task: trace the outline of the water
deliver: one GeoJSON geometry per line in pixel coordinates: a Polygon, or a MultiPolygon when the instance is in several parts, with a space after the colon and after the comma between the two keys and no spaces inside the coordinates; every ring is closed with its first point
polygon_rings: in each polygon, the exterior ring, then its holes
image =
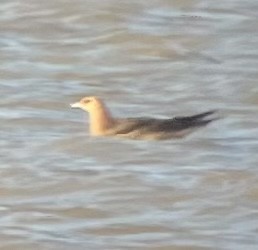
{"type": "Polygon", "coordinates": [[[258,158],[258,54],[257,1],[207,1],[201,0],[187,1],[148,0],[128,1],[109,0],[101,1],[86,0],[38,1],[2,0],[0,22],[0,57],[1,61],[0,102],[0,173],[1,177],[0,190],[0,249],[77,249],[177,249],[199,250],[204,249],[258,249],[258,172],[257,168],[258,158]],[[87,113],[69,109],[69,104],[86,95],[97,95],[102,97],[116,116],[149,116],[164,117],[191,114],[212,109],[219,109],[222,119],[182,140],[158,142],[89,137],[87,113]]]}

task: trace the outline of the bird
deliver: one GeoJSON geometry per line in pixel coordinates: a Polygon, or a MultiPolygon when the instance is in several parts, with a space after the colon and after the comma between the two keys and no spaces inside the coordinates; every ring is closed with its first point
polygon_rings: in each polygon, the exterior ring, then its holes
{"type": "Polygon", "coordinates": [[[113,117],[111,113],[101,98],[94,96],[88,96],[83,98],[78,102],[70,104],[71,108],[79,108],[89,113],[90,122],[89,131],[91,136],[114,136],[132,139],[164,140],[176,138],[181,138],[193,132],[197,129],[205,126],[211,122],[218,119],[217,117],[213,118],[208,118],[212,115],[216,113],[216,110],[212,110],[189,116],[178,116],[165,119],[161,119],[149,117],[140,117],[118,118],[113,117]]]}

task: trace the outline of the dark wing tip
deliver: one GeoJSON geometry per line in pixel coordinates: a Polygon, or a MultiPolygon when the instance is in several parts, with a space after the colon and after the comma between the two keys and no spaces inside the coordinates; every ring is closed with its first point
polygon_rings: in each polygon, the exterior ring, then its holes
{"type": "Polygon", "coordinates": [[[218,110],[214,110],[216,109],[212,110],[209,111],[205,112],[204,112],[191,116],[192,119],[197,119],[195,120],[206,118],[204,117],[210,116],[218,112],[218,110]]]}

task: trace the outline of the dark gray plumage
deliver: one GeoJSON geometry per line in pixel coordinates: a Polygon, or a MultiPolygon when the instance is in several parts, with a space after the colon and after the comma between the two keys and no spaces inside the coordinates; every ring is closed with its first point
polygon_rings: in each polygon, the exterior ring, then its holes
{"type": "Polygon", "coordinates": [[[167,139],[179,137],[182,137],[187,134],[194,131],[197,128],[202,127],[206,125],[217,118],[203,119],[215,113],[215,110],[210,111],[191,116],[184,116],[176,117],[169,119],[142,118],[132,118],[118,119],[116,125],[111,128],[108,134],[112,134],[125,137],[137,138],[162,139],[167,139]]]}

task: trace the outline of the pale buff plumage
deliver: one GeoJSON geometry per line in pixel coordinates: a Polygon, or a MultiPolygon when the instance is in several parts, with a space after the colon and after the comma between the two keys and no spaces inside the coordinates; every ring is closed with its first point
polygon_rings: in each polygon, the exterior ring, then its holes
{"type": "Polygon", "coordinates": [[[116,136],[125,137],[133,139],[166,139],[182,137],[192,132],[198,128],[206,125],[215,119],[203,119],[211,115],[216,111],[210,111],[192,116],[184,117],[178,117],[167,119],[143,118],[120,118],[118,119],[113,117],[101,99],[97,97],[92,96],[83,98],[78,102],[70,105],[73,108],[79,108],[89,113],[90,119],[90,134],[93,136],[116,136]]]}
{"type": "Polygon", "coordinates": [[[95,97],[85,97],[78,102],[70,105],[73,108],[80,108],[83,110],[88,112],[90,116],[90,134],[94,136],[96,136],[105,135],[108,130],[115,124],[115,122],[110,113],[104,104],[99,98],[95,97]]]}

